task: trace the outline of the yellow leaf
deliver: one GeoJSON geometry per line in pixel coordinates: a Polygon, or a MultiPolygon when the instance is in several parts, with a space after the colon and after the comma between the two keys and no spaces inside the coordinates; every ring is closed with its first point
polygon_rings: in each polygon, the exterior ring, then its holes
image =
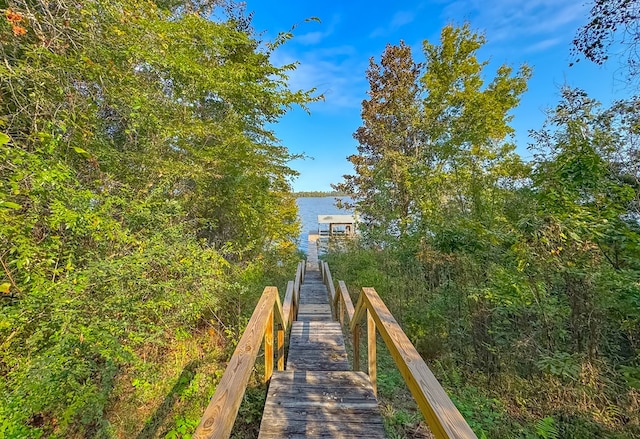
{"type": "Polygon", "coordinates": [[[1,284],[0,285],[0,292],[8,294],[10,291],[11,284],[9,283],[3,283],[1,284]]]}
{"type": "Polygon", "coordinates": [[[10,137],[7,134],[3,133],[0,132],[0,146],[5,144],[11,141],[10,137]]]}

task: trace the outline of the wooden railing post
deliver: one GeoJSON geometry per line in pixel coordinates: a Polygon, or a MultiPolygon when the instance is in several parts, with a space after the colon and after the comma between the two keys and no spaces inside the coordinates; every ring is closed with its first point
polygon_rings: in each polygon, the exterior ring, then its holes
{"type": "Polygon", "coordinates": [[[277,329],[277,371],[284,371],[284,359],[285,357],[284,352],[285,332],[283,324],[278,324],[277,329]]]}
{"type": "Polygon", "coordinates": [[[296,316],[299,303],[300,286],[304,275],[304,261],[298,264],[295,280],[288,282],[283,306],[280,300],[277,288],[269,286],[265,288],[255,309],[208,406],[205,410],[202,418],[193,435],[193,439],[221,439],[228,438],[234,423],[261,345],[264,340],[265,368],[264,382],[269,381],[273,375],[274,363],[274,328],[277,335],[277,370],[284,370],[285,348],[285,333],[296,316]]]}
{"type": "Polygon", "coordinates": [[[356,324],[353,329],[353,371],[360,371],[360,325],[356,324]]]}
{"type": "Polygon", "coordinates": [[[384,341],[402,376],[418,405],[434,436],[439,439],[476,439],[476,436],[404,332],[375,290],[371,288],[363,288],[356,307],[354,320],[352,325],[362,317],[362,308],[366,308],[375,325],[384,341]]]}
{"type": "Polygon", "coordinates": [[[286,326],[288,327],[292,321],[295,314],[296,304],[294,290],[294,281],[288,281],[286,290],[285,297],[283,304],[283,318],[286,319],[286,326]]]}
{"type": "Polygon", "coordinates": [[[293,320],[297,319],[297,316],[299,304],[300,292],[302,281],[303,264],[301,261],[298,265],[294,282],[294,304],[295,302],[293,320]]]}
{"type": "Polygon", "coordinates": [[[329,301],[333,318],[336,320],[338,319],[338,315],[335,302],[336,296],[336,292],[331,273],[328,264],[325,262],[323,262],[325,275],[324,279],[324,283],[327,288],[329,296],[329,301]]]}
{"type": "Polygon", "coordinates": [[[368,334],[367,332],[368,348],[368,372],[374,394],[377,396],[377,371],[376,348],[376,326],[375,321],[372,316],[370,311],[367,309],[367,326],[368,334]]]}
{"type": "Polygon", "coordinates": [[[354,358],[353,371],[360,371],[360,322],[363,316],[366,307],[364,301],[364,295],[360,294],[356,305],[354,314],[350,323],[351,331],[352,329],[354,358]]]}
{"type": "Polygon", "coordinates": [[[274,306],[274,312],[277,319],[276,321],[277,325],[276,329],[277,337],[276,354],[277,362],[276,366],[278,371],[284,371],[285,347],[284,348],[285,339],[285,333],[290,321],[291,303],[291,299],[292,299],[288,284],[287,292],[286,292],[285,297],[286,311],[277,297],[274,306]]]}
{"type": "Polygon", "coordinates": [[[271,378],[273,372],[274,360],[274,313],[272,308],[267,318],[267,324],[265,329],[264,340],[265,369],[264,382],[268,382],[271,378]]]}

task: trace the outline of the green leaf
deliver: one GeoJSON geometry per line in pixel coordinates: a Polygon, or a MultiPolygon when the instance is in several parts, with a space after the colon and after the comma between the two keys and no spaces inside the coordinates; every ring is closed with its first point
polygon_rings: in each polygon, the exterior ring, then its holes
{"type": "Polygon", "coordinates": [[[0,285],[0,293],[9,293],[10,291],[11,284],[9,283],[3,283],[1,284],[0,285]]]}
{"type": "Polygon", "coordinates": [[[7,134],[3,133],[0,133],[0,146],[1,146],[11,141],[10,137],[7,134]]]}
{"type": "Polygon", "coordinates": [[[12,202],[4,201],[0,201],[0,208],[2,208],[13,209],[18,210],[22,208],[22,206],[16,203],[12,202]]]}
{"type": "Polygon", "coordinates": [[[90,154],[85,150],[79,147],[75,146],[73,148],[75,152],[86,158],[90,157],[90,154]]]}

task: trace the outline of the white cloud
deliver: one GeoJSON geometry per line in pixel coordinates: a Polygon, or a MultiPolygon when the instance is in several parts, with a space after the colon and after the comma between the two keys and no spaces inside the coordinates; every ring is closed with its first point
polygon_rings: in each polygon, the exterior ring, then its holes
{"type": "Polygon", "coordinates": [[[589,7],[580,1],[572,0],[529,0],[525,2],[517,0],[493,0],[489,8],[485,0],[458,0],[445,7],[442,15],[445,20],[458,19],[468,20],[472,22],[473,26],[487,29],[489,41],[495,41],[505,39],[511,39],[517,36],[525,36],[530,37],[556,33],[570,29],[574,31],[577,23],[584,21],[589,7]]]}
{"type": "Polygon", "coordinates": [[[323,32],[310,32],[305,34],[295,37],[296,41],[297,42],[304,45],[311,45],[316,44],[322,41],[322,40],[327,34],[323,32]]]}
{"type": "Polygon", "coordinates": [[[375,29],[369,36],[373,38],[387,35],[400,28],[406,25],[411,23],[415,20],[416,14],[418,7],[416,10],[410,11],[397,11],[392,18],[388,26],[379,27],[375,29]]]}
{"type": "Polygon", "coordinates": [[[487,38],[487,48],[494,54],[503,50],[512,54],[515,52],[528,53],[544,52],[558,45],[569,47],[579,25],[585,22],[589,12],[589,6],[582,1],[572,0],[529,0],[524,2],[517,0],[493,0],[488,8],[486,0],[459,0],[447,5],[443,10],[441,18],[459,25],[462,21],[469,21],[474,29],[484,31],[487,38]]]}
{"type": "Polygon", "coordinates": [[[533,44],[526,48],[526,52],[540,52],[557,45],[564,41],[560,38],[548,38],[550,39],[545,39],[533,44]]]}
{"type": "Polygon", "coordinates": [[[393,29],[396,29],[410,23],[414,21],[415,17],[415,12],[405,11],[398,11],[392,19],[390,27],[393,29]]]}
{"type": "Polygon", "coordinates": [[[313,111],[331,111],[346,108],[359,108],[367,87],[364,73],[367,66],[359,57],[351,56],[356,53],[356,49],[351,46],[346,45],[324,48],[319,50],[294,52],[284,48],[280,49],[274,53],[272,61],[276,65],[282,65],[298,61],[299,65],[295,71],[289,72],[289,86],[293,89],[299,89],[306,90],[314,88],[325,97],[324,104],[315,107],[313,111]]]}

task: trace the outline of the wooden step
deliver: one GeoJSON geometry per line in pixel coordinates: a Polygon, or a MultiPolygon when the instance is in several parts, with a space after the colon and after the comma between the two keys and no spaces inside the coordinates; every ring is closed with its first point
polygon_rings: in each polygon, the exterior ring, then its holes
{"type": "Polygon", "coordinates": [[[298,311],[298,321],[321,321],[332,322],[333,320],[330,308],[328,304],[300,304],[298,311]]]}
{"type": "Polygon", "coordinates": [[[350,370],[340,324],[336,322],[312,321],[295,321],[291,327],[289,352],[286,366],[286,370],[350,370]]]}
{"type": "Polygon", "coordinates": [[[271,382],[260,429],[259,439],[306,438],[365,438],[370,439],[385,438],[384,430],[377,403],[368,378],[363,372],[343,371],[285,371],[274,373],[271,382]]]}
{"type": "Polygon", "coordinates": [[[328,304],[328,295],[325,287],[322,284],[318,287],[310,286],[306,284],[302,286],[300,296],[300,303],[305,304],[315,303],[318,304],[328,304]]]}

